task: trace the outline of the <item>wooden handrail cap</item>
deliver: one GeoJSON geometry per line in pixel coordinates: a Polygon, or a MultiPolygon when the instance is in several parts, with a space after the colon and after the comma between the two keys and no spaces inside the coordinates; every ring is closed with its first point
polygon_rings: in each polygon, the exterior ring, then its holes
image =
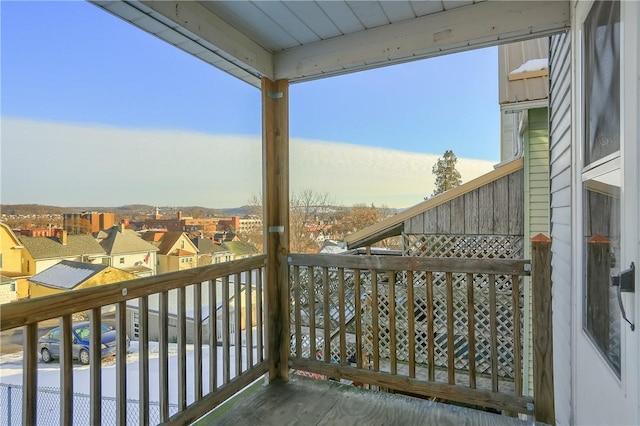
{"type": "Polygon", "coordinates": [[[551,242],[551,238],[541,233],[539,233],[539,234],[531,238],[531,242],[544,242],[549,243],[551,242]]]}
{"type": "Polygon", "coordinates": [[[590,244],[594,244],[598,243],[603,244],[608,244],[612,243],[610,239],[602,235],[597,234],[588,239],[588,243],[590,244]]]}

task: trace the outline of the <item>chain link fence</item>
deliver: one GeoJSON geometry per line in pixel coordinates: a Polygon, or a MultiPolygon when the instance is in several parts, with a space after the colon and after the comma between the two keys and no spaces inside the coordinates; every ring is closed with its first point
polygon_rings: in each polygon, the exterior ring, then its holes
{"type": "MultiPolygon", "coordinates": [[[[22,400],[23,394],[21,385],[14,385],[0,384],[0,425],[22,425],[22,400]]],[[[38,425],[60,425],[60,389],[56,388],[39,387],[37,394],[37,417],[38,425]]],[[[74,412],[73,424],[82,425],[90,425],[90,395],[74,393],[73,408],[74,412]]],[[[116,415],[117,411],[116,398],[102,396],[102,425],[116,425],[116,415]]],[[[135,400],[126,400],[127,424],[134,425],[139,424],[139,401],[135,400]]],[[[158,402],[149,402],[149,409],[150,424],[160,424],[160,408],[158,402]]],[[[169,404],[169,415],[172,416],[178,412],[178,404],[169,404]]]]}

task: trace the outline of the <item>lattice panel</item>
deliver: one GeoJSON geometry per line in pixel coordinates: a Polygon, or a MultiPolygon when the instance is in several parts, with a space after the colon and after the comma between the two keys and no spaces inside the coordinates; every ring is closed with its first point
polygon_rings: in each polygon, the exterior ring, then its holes
{"type": "Polygon", "coordinates": [[[449,257],[462,258],[491,259],[522,259],[524,252],[524,238],[520,235],[446,235],[421,234],[403,234],[403,246],[404,256],[426,257],[433,258],[445,258],[449,257]]]}
{"type": "MultiPolygon", "coordinates": [[[[300,267],[297,282],[295,275],[295,268],[291,268],[290,283],[290,302],[289,306],[291,322],[291,355],[296,356],[296,345],[295,326],[296,310],[300,310],[301,325],[304,329],[301,335],[301,356],[305,358],[310,357],[310,337],[309,330],[311,326],[311,300],[314,301],[316,340],[316,359],[324,360],[324,335],[332,336],[330,345],[331,349],[330,359],[334,362],[340,360],[340,315],[339,272],[337,268],[330,268],[327,275],[328,299],[329,329],[325,330],[324,312],[325,314],[324,299],[325,280],[323,268],[312,268],[311,277],[308,268],[300,267]]],[[[345,313],[347,341],[352,340],[346,346],[346,359],[355,359],[355,326],[354,321],[355,311],[353,270],[344,270],[345,313]]]]}
{"type": "MultiPolygon", "coordinates": [[[[294,319],[299,308],[302,328],[301,343],[301,357],[310,357],[310,300],[315,300],[316,359],[324,360],[327,355],[331,362],[340,363],[339,302],[338,286],[339,276],[338,270],[329,270],[329,305],[330,325],[326,334],[324,328],[324,273],[322,268],[314,268],[311,277],[307,268],[300,268],[297,282],[292,268],[290,297],[291,331],[291,355],[296,357],[296,341],[294,319]],[[331,335],[330,354],[324,354],[324,335],[331,335]]],[[[416,363],[424,365],[428,364],[428,320],[426,273],[414,273],[414,307],[409,307],[407,301],[406,274],[398,271],[395,275],[395,327],[396,335],[395,356],[399,363],[408,361],[409,339],[415,339],[416,363]],[[415,336],[408,336],[409,309],[413,309],[415,320],[415,336]]],[[[513,379],[514,373],[513,351],[514,347],[511,277],[496,276],[495,283],[496,290],[498,377],[513,379]]],[[[473,275],[476,369],[479,374],[491,374],[491,352],[489,286],[488,276],[473,275]]],[[[454,361],[456,370],[467,370],[469,366],[468,340],[468,307],[466,274],[453,274],[453,317],[454,361]]],[[[432,273],[435,366],[444,368],[448,367],[447,298],[446,275],[442,273],[432,273]]],[[[391,357],[389,276],[387,272],[377,272],[378,292],[377,306],[379,353],[381,361],[391,357]]],[[[373,304],[370,271],[362,271],[360,277],[361,287],[362,347],[364,356],[373,356],[373,304]]],[[[344,270],[346,336],[346,359],[349,364],[356,360],[354,281],[353,270],[344,270]]],[[[522,313],[523,299],[521,294],[518,308],[522,313]]]]}

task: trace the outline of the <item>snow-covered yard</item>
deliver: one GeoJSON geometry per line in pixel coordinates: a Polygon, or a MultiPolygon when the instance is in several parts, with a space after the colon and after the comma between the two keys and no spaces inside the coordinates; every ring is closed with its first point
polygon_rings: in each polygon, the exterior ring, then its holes
{"type": "MultiPolygon", "coordinates": [[[[22,352],[0,356],[0,424],[21,424],[22,352]]],[[[60,376],[59,363],[56,361],[49,364],[38,362],[38,388],[43,389],[38,396],[38,425],[59,424],[59,397],[56,392],[60,387],[60,376]]],[[[73,364],[73,394],[78,394],[74,400],[74,424],[82,425],[89,424],[89,404],[83,400],[88,400],[90,385],[90,367],[85,365],[73,364]],[[81,408],[86,405],[86,410],[81,408]]],[[[116,385],[116,376],[115,357],[103,359],[102,366],[103,419],[103,425],[115,424],[115,408],[116,385]]],[[[126,362],[127,400],[138,401],[139,387],[139,359],[138,342],[132,341],[126,362]]],[[[149,398],[152,403],[150,407],[152,418],[159,399],[159,348],[157,343],[149,342],[149,398]]],[[[169,404],[178,404],[178,353],[176,344],[169,344],[169,404]]],[[[187,404],[193,403],[195,399],[193,386],[194,372],[194,345],[187,345],[187,404]]],[[[208,370],[210,355],[208,346],[202,346],[203,375],[203,393],[207,393],[209,389],[209,377],[208,370]]],[[[218,363],[218,386],[222,385],[223,375],[222,362],[223,352],[221,347],[216,347],[218,363]]],[[[138,424],[137,403],[131,402],[135,407],[128,409],[131,424],[138,424]]],[[[246,347],[242,347],[243,370],[246,369],[246,347]]],[[[235,377],[235,362],[230,361],[231,378],[235,377]]],[[[230,360],[235,360],[235,346],[230,348],[230,360]]],[[[257,354],[254,348],[253,360],[257,360],[257,354]]]]}

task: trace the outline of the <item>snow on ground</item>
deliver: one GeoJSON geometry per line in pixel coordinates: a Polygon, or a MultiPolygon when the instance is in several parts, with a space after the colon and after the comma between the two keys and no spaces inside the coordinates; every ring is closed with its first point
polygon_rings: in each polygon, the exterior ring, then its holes
{"type": "MultiPolygon", "coordinates": [[[[0,356],[0,384],[22,386],[22,363],[23,359],[22,352],[0,356]]],[[[139,393],[139,353],[138,342],[132,340],[127,359],[126,366],[127,400],[137,400],[139,393]]],[[[159,401],[159,345],[155,342],[149,342],[149,398],[151,402],[159,401]]],[[[48,364],[38,361],[37,388],[60,388],[60,372],[58,360],[48,364]]],[[[116,374],[115,357],[102,359],[102,389],[103,397],[116,398],[116,374]]],[[[178,404],[178,356],[177,344],[169,344],[169,404],[178,404]]],[[[73,393],[78,394],[90,394],[90,366],[80,364],[76,361],[73,366],[73,393]]],[[[195,402],[194,385],[194,345],[187,345],[186,357],[187,385],[187,404],[195,402]]],[[[202,358],[203,372],[202,377],[204,394],[208,393],[209,387],[209,346],[202,346],[202,358]]],[[[218,361],[217,376],[218,387],[222,385],[223,377],[223,352],[222,347],[215,347],[218,361]]],[[[230,349],[230,358],[229,362],[231,379],[235,378],[235,348],[233,345],[230,349]]],[[[242,347],[242,367],[246,370],[246,347],[242,347]]],[[[253,352],[254,364],[257,357],[257,352],[254,347],[253,352]]]]}

